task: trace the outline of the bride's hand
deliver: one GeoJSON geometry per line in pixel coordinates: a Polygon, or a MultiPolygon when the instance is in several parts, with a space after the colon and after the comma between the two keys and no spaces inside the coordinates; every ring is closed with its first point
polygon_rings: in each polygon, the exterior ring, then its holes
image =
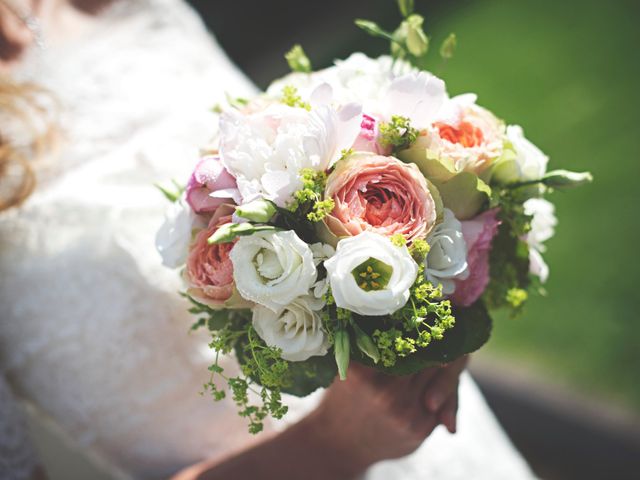
{"type": "Polygon", "coordinates": [[[316,423],[318,434],[326,437],[326,441],[349,455],[354,462],[361,464],[364,468],[380,460],[402,457],[416,450],[438,424],[443,423],[452,434],[456,430],[457,395],[459,376],[468,361],[466,356],[440,368],[433,368],[407,377],[393,377],[359,365],[354,365],[350,368],[346,381],[336,381],[327,391],[321,404],[308,420],[316,423]]]}

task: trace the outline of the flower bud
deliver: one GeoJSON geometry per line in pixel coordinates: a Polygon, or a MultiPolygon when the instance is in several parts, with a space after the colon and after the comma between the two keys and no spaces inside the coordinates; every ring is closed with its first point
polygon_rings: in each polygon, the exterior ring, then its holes
{"type": "Polygon", "coordinates": [[[286,59],[292,71],[297,72],[309,73],[312,69],[310,61],[303,49],[300,45],[294,45],[285,55],[285,59],[286,59]]]}
{"type": "Polygon", "coordinates": [[[356,343],[361,352],[370,358],[377,364],[380,359],[380,353],[377,347],[369,335],[368,335],[359,327],[354,323],[353,328],[356,335],[356,343]]]}
{"type": "Polygon", "coordinates": [[[455,33],[450,33],[449,35],[443,42],[440,49],[440,55],[443,59],[447,60],[453,57],[454,52],[457,45],[457,39],[455,33]]]}
{"type": "Polygon", "coordinates": [[[542,179],[543,184],[549,187],[558,189],[578,187],[593,182],[593,175],[589,172],[573,172],[565,170],[555,170],[547,173],[542,179]]]}
{"type": "Polygon", "coordinates": [[[410,16],[406,19],[407,30],[406,45],[408,52],[417,57],[420,57],[426,53],[429,45],[429,41],[423,29],[424,18],[420,15],[415,14],[410,16]]]}
{"type": "Polygon", "coordinates": [[[275,230],[275,227],[267,225],[254,225],[250,223],[228,223],[218,228],[216,232],[208,238],[208,244],[230,243],[240,236],[248,236],[260,231],[275,230]]]}
{"type": "Polygon", "coordinates": [[[350,357],[350,341],[348,332],[345,330],[336,330],[334,337],[334,350],[336,363],[338,370],[339,376],[341,380],[346,380],[350,357]]]}
{"type": "Polygon", "coordinates": [[[276,209],[272,202],[262,199],[258,199],[251,202],[236,207],[235,212],[238,216],[253,222],[264,223],[268,222],[275,214],[277,210],[276,209]]]}

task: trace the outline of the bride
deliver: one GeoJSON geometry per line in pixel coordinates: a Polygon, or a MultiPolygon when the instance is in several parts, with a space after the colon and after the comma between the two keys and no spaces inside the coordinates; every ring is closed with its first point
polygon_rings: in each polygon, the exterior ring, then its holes
{"type": "Polygon", "coordinates": [[[186,332],[189,322],[186,305],[178,298],[178,276],[162,267],[152,239],[162,219],[164,204],[150,183],[163,178],[185,178],[197,156],[197,146],[206,144],[217,126],[210,108],[229,93],[248,95],[256,89],[230,62],[191,9],[180,0],[44,0],[18,1],[0,0],[0,72],[10,75],[0,81],[0,231],[0,478],[5,479],[37,478],[42,475],[18,413],[20,403],[29,404],[43,422],[53,424],[61,439],[79,446],[117,478],[276,478],[457,479],[525,479],[534,477],[498,425],[472,380],[463,372],[464,360],[403,379],[390,379],[362,368],[349,371],[349,379],[303,400],[286,399],[293,407],[288,419],[267,426],[267,433],[251,438],[233,404],[217,403],[199,395],[210,357],[205,338],[186,332]],[[59,147],[54,153],[50,124],[57,132],[59,147]],[[460,407],[456,420],[458,378],[460,407]]]}

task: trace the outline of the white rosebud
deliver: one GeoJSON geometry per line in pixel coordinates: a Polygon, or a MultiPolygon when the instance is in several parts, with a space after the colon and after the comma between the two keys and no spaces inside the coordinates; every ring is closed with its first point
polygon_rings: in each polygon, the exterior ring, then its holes
{"type": "Polygon", "coordinates": [[[240,237],[231,251],[230,256],[233,264],[236,287],[242,297],[271,309],[275,312],[288,305],[296,298],[307,294],[316,281],[317,274],[312,252],[308,245],[299,238],[294,231],[261,231],[248,236],[240,237]]]}
{"type": "Polygon", "coordinates": [[[318,312],[324,307],[324,301],[308,296],[302,296],[297,298],[290,304],[275,311],[257,305],[253,310],[253,325],[257,333],[269,346],[280,348],[282,352],[282,359],[290,361],[303,361],[313,356],[321,356],[327,354],[328,342],[325,333],[322,328],[322,322],[318,312]]]}
{"type": "Polygon", "coordinates": [[[334,298],[338,307],[347,309],[359,314],[369,316],[381,316],[391,314],[406,304],[410,294],[409,290],[417,277],[418,267],[412,258],[406,246],[395,246],[388,237],[366,231],[355,236],[340,240],[335,255],[324,262],[334,298]]]}
{"type": "Polygon", "coordinates": [[[549,273],[549,269],[542,256],[542,252],[546,250],[545,242],[553,237],[557,220],[555,213],[555,208],[553,204],[545,199],[537,198],[528,199],[524,204],[524,210],[527,215],[532,215],[531,228],[526,237],[526,241],[530,248],[529,261],[530,259],[530,272],[534,275],[538,276],[543,283],[547,280],[549,273]]]}
{"type": "Polygon", "coordinates": [[[170,205],[165,214],[165,220],[159,229],[156,234],[155,242],[156,248],[162,258],[162,264],[170,268],[176,268],[185,264],[192,235],[193,228],[203,228],[206,224],[196,215],[183,198],[182,198],[170,205]]]}
{"type": "Polygon", "coordinates": [[[463,236],[461,223],[456,219],[452,211],[445,208],[443,221],[435,227],[427,239],[430,249],[425,261],[425,278],[435,285],[442,284],[443,295],[452,295],[455,290],[455,280],[465,280],[469,275],[467,260],[467,247],[463,236]]]}

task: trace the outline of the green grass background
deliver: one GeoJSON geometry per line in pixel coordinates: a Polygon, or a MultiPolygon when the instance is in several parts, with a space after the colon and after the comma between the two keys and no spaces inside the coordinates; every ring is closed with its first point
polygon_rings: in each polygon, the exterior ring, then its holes
{"type": "Polygon", "coordinates": [[[639,2],[625,1],[478,0],[452,3],[426,20],[436,42],[451,31],[458,33],[458,52],[442,73],[452,94],[474,91],[479,95],[479,102],[510,123],[522,124],[527,136],[550,156],[550,167],[592,171],[596,183],[578,190],[554,193],[550,198],[556,205],[559,224],[545,257],[551,268],[547,297],[533,297],[523,317],[514,320],[497,315],[492,340],[485,350],[495,356],[527,363],[542,374],[577,387],[581,391],[617,401],[640,410],[640,261],[638,252],[640,236],[640,133],[638,118],[640,103],[640,51],[639,2]]]}
{"type": "MultiPolygon", "coordinates": [[[[613,401],[640,411],[640,171],[640,131],[638,117],[640,107],[640,2],[629,0],[465,0],[434,2],[416,0],[416,9],[426,17],[426,29],[432,39],[432,70],[446,80],[450,94],[476,92],[480,103],[508,122],[520,124],[528,137],[550,156],[549,169],[564,168],[578,171],[589,170],[595,175],[595,183],[577,190],[553,193],[549,198],[556,204],[559,224],[545,256],[551,268],[546,297],[532,296],[524,315],[516,320],[496,314],[493,337],[482,353],[506,362],[521,364],[584,395],[613,401]],[[437,55],[438,46],[450,31],[457,33],[458,45],[455,57],[443,67],[437,55]]],[[[313,58],[315,67],[328,65],[332,57],[342,58],[355,49],[374,55],[384,52],[385,43],[362,34],[334,50],[329,58],[313,58]]],[[[393,30],[400,20],[393,0],[376,0],[360,16],[378,21],[383,26],[393,30]]]]}

